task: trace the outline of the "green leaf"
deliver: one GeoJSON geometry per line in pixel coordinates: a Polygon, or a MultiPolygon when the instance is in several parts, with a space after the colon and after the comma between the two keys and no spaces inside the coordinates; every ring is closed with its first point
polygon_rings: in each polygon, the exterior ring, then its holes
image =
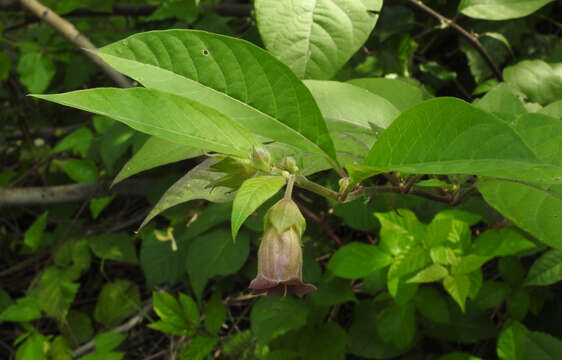
{"type": "Polygon", "coordinates": [[[392,104],[401,112],[412,106],[422,102],[426,96],[422,90],[419,87],[412,84],[410,82],[399,79],[377,78],[360,78],[350,80],[347,82],[365,89],[374,94],[384,98],[392,104]]]}
{"type": "Polygon", "coordinates": [[[251,329],[260,344],[266,344],[271,340],[291,330],[300,328],[305,325],[309,310],[304,303],[292,297],[274,298],[270,298],[262,297],[252,308],[250,316],[251,329]]]}
{"type": "Polygon", "coordinates": [[[90,247],[93,253],[98,257],[105,260],[108,259],[110,260],[121,261],[137,265],[138,261],[135,248],[130,237],[125,233],[109,233],[102,235],[91,237],[88,239],[90,247]]]}
{"type": "Polygon", "coordinates": [[[95,336],[94,341],[95,348],[99,352],[110,352],[122,343],[127,337],[127,335],[114,332],[108,332],[106,333],[101,333],[95,336]]]}
{"type": "Polygon", "coordinates": [[[419,290],[414,300],[417,310],[426,318],[437,323],[448,323],[450,318],[447,302],[440,292],[431,287],[423,286],[419,290]]]}
{"type": "Polygon", "coordinates": [[[429,252],[421,246],[407,246],[395,257],[389,269],[388,275],[388,279],[401,278],[407,275],[411,274],[424,267],[429,263],[430,259],[429,252]]]}
{"type": "Polygon", "coordinates": [[[423,283],[439,281],[445,277],[449,274],[448,269],[438,264],[433,264],[428,267],[420,271],[414,276],[407,281],[413,283],[423,283]]]}
{"type": "Polygon", "coordinates": [[[124,353],[118,352],[97,352],[95,353],[89,354],[82,357],[78,360],[120,360],[124,357],[124,353]]]}
{"type": "Polygon", "coordinates": [[[232,242],[232,238],[228,232],[222,229],[218,229],[197,237],[192,242],[189,248],[186,263],[187,271],[189,275],[193,289],[197,297],[201,298],[205,286],[208,280],[217,275],[228,275],[239,270],[241,268],[249,254],[249,236],[245,233],[241,233],[236,242],[232,242]]]}
{"type": "Polygon", "coordinates": [[[56,72],[56,69],[51,57],[40,52],[29,52],[24,54],[20,57],[17,69],[21,82],[24,84],[31,93],[43,93],[49,86],[56,72]]]}
{"type": "Polygon", "coordinates": [[[115,69],[138,81],[147,88],[156,89],[187,97],[202,104],[215,108],[254,133],[270,139],[295,146],[301,150],[326,156],[335,165],[335,150],[322,116],[311,94],[297,77],[284,65],[267,52],[246,41],[220,35],[191,30],[147,31],[102,48],[98,54],[115,69]]]}
{"type": "Polygon", "coordinates": [[[525,276],[526,271],[518,257],[512,256],[508,256],[506,257],[502,257],[499,259],[498,266],[499,272],[504,279],[514,288],[519,287],[523,283],[525,276]]]}
{"type": "Polygon", "coordinates": [[[49,345],[49,349],[47,355],[49,359],[62,360],[72,360],[73,350],[68,343],[67,338],[66,340],[64,336],[60,335],[55,337],[55,338],[49,345]]]}
{"type": "Polygon", "coordinates": [[[562,232],[562,221],[559,220],[562,213],[562,185],[551,185],[529,186],[517,183],[488,179],[478,181],[478,189],[488,203],[500,212],[503,216],[534,236],[544,243],[562,251],[562,240],[559,236],[562,232]]]}
{"type": "Polygon", "coordinates": [[[502,228],[499,232],[492,230],[488,230],[483,233],[474,241],[473,248],[474,253],[491,258],[498,256],[503,256],[514,255],[522,251],[537,247],[519,232],[512,228],[508,227],[506,228],[502,228]]]}
{"type": "Polygon", "coordinates": [[[197,335],[192,339],[190,344],[185,347],[181,354],[181,360],[201,360],[205,358],[212,350],[218,342],[218,337],[209,335],[197,335]]]}
{"type": "Polygon", "coordinates": [[[469,276],[465,274],[456,274],[445,277],[443,284],[445,289],[458,304],[463,312],[465,311],[465,303],[470,291],[471,284],[469,276]]]}
{"type": "Polygon", "coordinates": [[[382,359],[395,358],[409,349],[399,349],[389,343],[383,342],[378,333],[378,318],[381,312],[380,306],[371,300],[365,300],[356,305],[354,312],[354,320],[349,332],[349,348],[351,353],[364,358],[382,359]]]}
{"type": "Polygon", "coordinates": [[[5,308],[0,314],[0,321],[25,322],[40,318],[41,316],[40,308],[39,303],[34,297],[27,296],[27,297],[17,299],[15,304],[10,305],[5,308]]]}
{"type": "Polygon", "coordinates": [[[517,1],[509,0],[462,0],[459,6],[459,11],[468,16],[474,18],[488,20],[504,20],[518,18],[526,16],[534,12],[540,8],[553,1],[554,0],[521,0],[517,1]]]}
{"type": "Polygon", "coordinates": [[[33,253],[36,252],[41,244],[41,240],[46,226],[46,222],[48,211],[44,211],[42,215],[40,215],[26,231],[24,237],[24,244],[30,248],[33,253]]]}
{"type": "Polygon", "coordinates": [[[412,345],[415,338],[416,331],[415,310],[413,304],[399,305],[401,304],[392,304],[379,314],[377,324],[377,328],[378,334],[383,341],[392,344],[399,349],[404,349],[408,348],[412,345]]]}
{"type": "Polygon", "coordinates": [[[156,237],[154,231],[151,231],[143,237],[140,253],[140,263],[146,279],[147,286],[150,287],[164,283],[172,283],[180,278],[185,272],[185,259],[187,252],[187,240],[182,236],[174,235],[178,248],[177,252],[173,250],[171,245],[167,242],[159,241],[156,237]]]}
{"type": "Polygon", "coordinates": [[[113,181],[113,185],[131,176],[141,172],[147,170],[160,166],[187,159],[199,156],[204,154],[203,150],[192,147],[188,145],[171,142],[167,140],[152,136],[144,144],[122,168],[113,181]]]}
{"type": "Polygon", "coordinates": [[[53,153],[64,151],[71,150],[76,154],[82,156],[84,159],[88,154],[89,150],[94,137],[91,131],[87,127],[83,127],[68,135],[58,142],[52,152],[53,153]]]}
{"type": "Polygon", "coordinates": [[[426,225],[419,221],[416,216],[411,210],[405,209],[398,209],[395,211],[391,211],[383,213],[376,212],[374,214],[381,223],[381,227],[380,234],[381,242],[380,246],[382,250],[395,256],[409,248],[411,246],[422,242],[426,234],[426,225]]]}
{"type": "Polygon", "coordinates": [[[324,117],[342,163],[347,164],[350,160],[342,156],[342,153],[350,153],[363,159],[367,154],[376,139],[377,133],[387,128],[390,124],[400,113],[395,106],[384,98],[354,85],[333,81],[306,80],[304,82],[314,97],[324,117]],[[376,131],[373,129],[381,129],[376,131]]]}
{"type": "Polygon", "coordinates": [[[503,71],[504,81],[520,91],[532,102],[536,102],[542,105],[546,105],[562,98],[562,77],[553,68],[550,64],[540,60],[524,60],[512,66],[506,67],[503,71]]]}
{"type": "Polygon", "coordinates": [[[152,89],[140,88],[123,89],[103,88],[92,89],[51,95],[34,95],[35,97],[109,117],[119,121],[139,131],[152,135],[168,139],[173,142],[189,145],[197,148],[245,157],[249,156],[252,146],[257,145],[257,141],[250,132],[224,114],[197,102],[186,98],[152,89]]]}
{"type": "Polygon", "coordinates": [[[537,112],[554,118],[561,118],[562,116],[562,100],[558,100],[546,106],[540,110],[537,112]]]}
{"type": "Polygon", "coordinates": [[[217,334],[225,321],[226,320],[227,310],[224,304],[223,304],[220,291],[215,291],[209,300],[206,304],[205,321],[205,329],[211,334],[217,334]]]}
{"type": "Polygon", "coordinates": [[[289,66],[300,78],[327,79],[331,78],[364,43],[375,26],[378,16],[368,10],[379,11],[382,6],[382,1],[376,0],[365,0],[350,2],[338,0],[302,1],[298,3],[286,2],[280,2],[273,0],[256,0],[255,8],[259,31],[267,49],[278,58],[289,66]]]}
{"type": "Polygon", "coordinates": [[[146,21],[159,21],[167,19],[175,19],[182,20],[189,24],[193,22],[197,19],[198,13],[198,8],[194,0],[177,0],[175,1],[162,3],[150,16],[146,18],[146,21]]]}
{"type": "Polygon", "coordinates": [[[89,208],[93,219],[97,219],[97,218],[102,211],[108,206],[115,197],[115,194],[112,194],[112,195],[104,197],[96,198],[90,200],[89,208]]]}
{"type": "Polygon", "coordinates": [[[153,295],[154,309],[162,321],[148,325],[151,327],[172,334],[185,336],[189,336],[193,335],[200,322],[200,315],[197,306],[191,297],[180,293],[178,301],[172,296],[163,292],[155,292],[153,295]]]}
{"type": "Polygon", "coordinates": [[[335,254],[331,257],[327,267],[334,275],[347,279],[353,279],[362,278],[370,274],[391,264],[392,262],[392,257],[375,246],[356,242],[352,242],[338,249],[335,254]]]}
{"type": "Polygon", "coordinates": [[[482,309],[489,309],[494,308],[500,305],[507,297],[511,292],[511,288],[505,282],[493,281],[488,281],[483,284],[477,296],[474,301],[475,305],[482,309]]]}
{"type": "Polygon", "coordinates": [[[261,205],[267,200],[273,196],[285,185],[286,181],[284,177],[276,176],[263,176],[259,177],[251,178],[243,182],[241,186],[238,190],[234,199],[233,204],[231,220],[231,228],[233,240],[235,238],[240,228],[246,219],[261,205]]]}
{"type": "Polygon", "coordinates": [[[478,101],[473,103],[475,106],[486,111],[493,113],[505,113],[517,115],[523,114],[527,112],[522,102],[513,92],[509,86],[504,83],[500,83],[494,87],[483,97],[478,101]]]}
{"type": "MultiPolygon", "coordinates": [[[[430,173],[439,174],[474,174],[537,182],[558,183],[562,180],[562,168],[556,159],[539,157],[535,154],[535,148],[531,148],[524,140],[524,136],[503,121],[458,99],[450,98],[439,98],[420,103],[403,112],[379,138],[368,155],[365,164],[373,168],[373,173],[383,170],[422,174],[430,173]]],[[[539,137],[534,135],[531,140],[539,137]]],[[[550,134],[546,136],[558,136],[550,134]]]]}
{"type": "Polygon", "coordinates": [[[75,310],[70,310],[63,321],[59,323],[59,329],[64,336],[68,339],[70,344],[75,347],[91,339],[94,333],[91,319],[86,313],[75,310]]]}
{"type": "MultiPolygon", "coordinates": [[[[322,323],[318,328],[309,328],[303,329],[302,334],[303,335],[299,342],[299,345],[302,350],[303,359],[316,360],[344,360],[346,356],[347,333],[335,322],[322,323]]],[[[281,359],[286,360],[286,358],[281,359]]]]}
{"type": "Polygon", "coordinates": [[[498,357],[502,360],[526,360],[530,359],[543,360],[554,360],[559,358],[559,354],[562,353],[562,341],[550,335],[544,333],[527,330],[524,326],[517,322],[513,322],[501,332],[498,341],[497,351],[498,357]]]}
{"type": "Polygon", "coordinates": [[[309,295],[311,302],[319,306],[325,307],[329,307],[337,304],[341,304],[352,301],[357,301],[350,282],[333,276],[327,271],[318,285],[318,290],[309,295]]]}
{"type": "Polygon", "coordinates": [[[78,159],[58,160],[54,159],[53,163],[62,169],[63,172],[71,179],[77,182],[82,183],[94,183],[99,178],[99,173],[95,163],[90,160],[84,159],[78,159]]]}
{"type": "Polygon", "coordinates": [[[234,197],[232,190],[226,187],[220,187],[214,188],[211,186],[213,181],[217,180],[223,176],[223,174],[209,170],[210,167],[218,161],[212,158],[204,161],[190,170],[167,190],[158,202],[144,220],[139,229],[143,228],[150,220],[165,210],[179,204],[195,199],[204,199],[209,201],[221,203],[231,201],[234,197]]]}
{"type": "Polygon", "coordinates": [[[562,280],[562,251],[555,249],[551,249],[542,254],[533,264],[530,269],[525,282],[525,286],[541,286],[550,285],[562,280]]]}
{"type": "Polygon", "coordinates": [[[15,357],[16,360],[45,360],[47,359],[44,352],[44,343],[46,339],[38,333],[33,333],[26,341],[26,342],[19,347],[15,357]]]}
{"type": "Polygon", "coordinates": [[[109,282],[104,285],[98,297],[93,316],[96,321],[108,327],[118,323],[139,309],[140,305],[140,291],[138,285],[126,280],[119,279],[112,282],[109,282]]]}
{"type": "Polygon", "coordinates": [[[528,313],[530,307],[531,297],[529,292],[523,288],[518,289],[509,296],[507,300],[507,309],[511,319],[518,321],[522,321],[528,313]]]}
{"type": "Polygon", "coordinates": [[[38,299],[40,308],[49,316],[55,318],[64,318],[71,304],[74,300],[79,288],[79,284],[73,282],[79,277],[80,273],[74,269],[70,268],[65,269],[52,266],[46,269],[41,275],[28,294],[38,299]]]}

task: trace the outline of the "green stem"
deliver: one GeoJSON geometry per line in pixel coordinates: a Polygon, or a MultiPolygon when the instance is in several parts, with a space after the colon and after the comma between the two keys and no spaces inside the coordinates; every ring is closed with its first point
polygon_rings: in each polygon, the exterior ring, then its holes
{"type": "Polygon", "coordinates": [[[285,200],[291,200],[292,196],[293,187],[295,182],[295,176],[293,175],[292,174],[289,178],[287,183],[285,192],[284,197],[285,200]]]}
{"type": "Polygon", "coordinates": [[[301,188],[308,190],[324,197],[333,199],[339,202],[339,196],[338,192],[336,192],[323,186],[309,180],[305,176],[301,175],[297,175],[295,179],[297,185],[301,188]]]}

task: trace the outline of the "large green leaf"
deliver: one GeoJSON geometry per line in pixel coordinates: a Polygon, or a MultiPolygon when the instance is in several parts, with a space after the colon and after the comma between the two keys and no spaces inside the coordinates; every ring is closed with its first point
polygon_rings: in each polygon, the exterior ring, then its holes
{"type": "Polygon", "coordinates": [[[319,106],[335,144],[340,162],[347,164],[347,158],[340,158],[339,153],[350,153],[363,159],[374,143],[379,132],[387,128],[400,113],[395,106],[384,98],[354,85],[333,81],[307,80],[304,82],[311,92],[319,106]]]}
{"type": "Polygon", "coordinates": [[[500,212],[503,216],[512,221],[518,226],[535,236],[542,242],[562,251],[562,240],[559,236],[562,232],[562,222],[560,218],[562,211],[562,185],[530,186],[518,183],[488,179],[478,181],[478,188],[486,201],[500,212]]]}
{"type": "Polygon", "coordinates": [[[256,134],[292,145],[302,150],[325,155],[335,165],[335,150],[322,116],[310,92],[288,68],[269,53],[246,41],[200,31],[184,30],[170,30],[140,33],[102,48],[97,54],[116,69],[147,87],[180,95],[219,110],[256,134]]]}
{"type": "Polygon", "coordinates": [[[239,124],[221,113],[213,109],[186,98],[152,89],[139,88],[125,89],[99,88],[52,95],[33,95],[36,97],[57,103],[106,116],[122,122],[139,131],[167,139],[173,142],[222,153],[248,157],[252,147],[258,143],[251,133],[239,124]]]}
{"type": "Polygon", "coordinates": [[[412,106],[423,101],[427,95],[418,87],[406,81],[398,79],[378,78],[359,78],[350,80],[347,82],[360,87],[361,87],[376,95],[380,96],[386,99],[396,107],[399,111],[403,111],[412,106]]]}
{"type": "Polygon", "coordinates": [[[503,71],[505,82],[511,85],[523,93],[530,101],[537,102],[543,105],[553,102],[562,98],[562,76],[553,69],[553,66],[541,60],[524,60],[512,66],[506,67],[503,71]]]}
{"type": "Polygon", "coordinates": [[[232,212],[231,223],[232,236],[235,239],[240,228],[248,216],[252,214],[257,208],[274,195],[285,185],[286,181],[284,177],[278,176],[262,176],[249,179],[243,182],[234,199],[232,212]]]}
{"type": "Polygon", "coordinates": [[[306,324],[307,315],[309,311],[306,305],[302,302],[290,297],[282,298],[261,298],[252,308],[250,319],[252,331],[256,336],[259,343],[264,344],[268,343],[272,339],[281,335],[292,329],[296,329],[306,324]]]}
{"type": "MultiPolygon", "coordinates": [[[[458,99],[450,98],[440,98],[426,101],[403,112],[379,138],[368,155],[365,164],[373,168],[373,173],[381,170],[423,174],[424,173],[447,174],[465,173],[548,183],[562,183],[562,166],[552,156],[548,157],[546,153],[537,157],[535,146],[544,146],[538,143],[539,135],[528,136],[517,131],[503,121],[458,99]]],[[[549,142],[550,150],[556,149],[558,134],[542,134],[546,138],[557,138],[549,142]]]]}
{"type": "Polygon", "coordinates": [[[220,229],[209,232],[194,239],[189,247],[186,265],[193,289],[197,297],[201,298],[205,286],[208,280],[214,276],[219,275],[228,275],[240,269],[246,260],[249,253],[249,236],[245,233],[239,234],[237,241],[233,242],[230,234],[225,230],[220,229]]]}
{"type": "Polygon", "coordinates": [[[231,201],[234,197],[232,189],[224,187],[213,188],[210,184],[224,175],[223,174],[209,170],[210,165],[211,166],[218,161],[214,158],[210,158],[193,168],[169,188],[150,212],[144,220],[139,229],[143,227],[153,218],[165,210],[181,203],[196,199],[203,199],[214,202],[226,202],[231,201]]]}
{"type": "Polygon", "coordinates": [[[196,157],[204,154],[204,150],[195,148],[188,145],[175,143],[152,135],[123,167],[114,179],[113,185],[133,175],[152,168],[179,161],[190,158],[196,157]]]}
{"type": "Polygon", "coordinates": [[[17,69],[21,82],[33,93],[42,93],[48,88],[56,72],[56,68],[51,58],[53,57],[38,51],[36,52],[30,52],[23,54],[20,58],[17,69]]]}
{"type": "Polygon", "coordinates": [[[255,0],[255,7],[259,30],[262,38],[268,50],[286,64],[301,78],[330,79],[364,43],[375,26],[378,16],[369,11],[379,11],[382,6],[382,0],[303,0],[299,1],[255,0]]]}
{"type": "Polygon", "coordinates": [[[348,279],[362,278],[374,272],[391,264],[393,258],[387,253],[382,251],[376,246],[356,242],[352,242],[339,249],[331,258],[327,266],[327,268],[336,276],[348,279]]]}
{"type": "Polygon", "coordinates": [[[473,18],[488,20],[503,20],[523,17],[532,13],[554,0],[472,0],[462,0],[459,6],[459,9],[463,14],[473,18]]]}
{"type": "Polygon", "coordinates": [[[562,351],[562,341],[550,335],[540,332],[534,331],[530,331],[521,324],[517,322],[512,322],[502,331],[498,339],[497,352],[499,359],[504,360],[554,360],[559,358],[562,351]]]}
{"type": "Polygon", "coordinates": [[[551,249],[543,254],[534,263],[528,273],[525,285],[550,285],[562,280],[562,251],[555,249],[551,249]]]}

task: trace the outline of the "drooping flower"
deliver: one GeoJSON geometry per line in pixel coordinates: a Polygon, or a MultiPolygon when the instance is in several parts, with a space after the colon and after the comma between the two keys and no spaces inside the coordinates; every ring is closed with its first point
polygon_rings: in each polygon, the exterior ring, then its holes
{"type": "Polygon", "coordinates": [[[289,199],[283,199],[269,209],[265,216],[265,232],[258,253],[258,275],[251,283],[249,287],[256,293],[266,293],[270,296],[283,296],[287,294],[295,294],[300,297],[317,289],[314,285],[302,283],[302,249],[300,240],[306,226],[305,220],[295,203],[289,199]]]}

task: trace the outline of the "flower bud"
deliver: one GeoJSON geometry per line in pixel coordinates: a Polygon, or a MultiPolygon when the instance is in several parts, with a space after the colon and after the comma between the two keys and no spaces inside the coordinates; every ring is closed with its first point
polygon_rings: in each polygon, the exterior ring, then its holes
{"type": "Polygon", "coordinates": [[[293,174],[297,174],[299,171],[299,169],[295,160],[293,157],[285,157],[282,161],[281,166],[286,170],[293,174]]]}
{"type": "Polygon", "coordinates": [[[272,158],[270,153],[264,148],[259,146],[257,147],[253,147],[252,152],[252,166],[255,168],[264,172],[270,172],[271,168],[272,158]]]}
{"type": "Polygon", "coordinates": [[[300,240],[306,226],[305,221],[296,204],[291,199],[283,199],[273,206],[267,213],[265,217],[265,224],[266,230],[258,251],[258,275],[251,283],[249,287],[256,293],[266,293],[270,296],[283,296],[291,293],[301,297],[317,289],[314,285],[302,283],[302,250],[300,240]]]}

